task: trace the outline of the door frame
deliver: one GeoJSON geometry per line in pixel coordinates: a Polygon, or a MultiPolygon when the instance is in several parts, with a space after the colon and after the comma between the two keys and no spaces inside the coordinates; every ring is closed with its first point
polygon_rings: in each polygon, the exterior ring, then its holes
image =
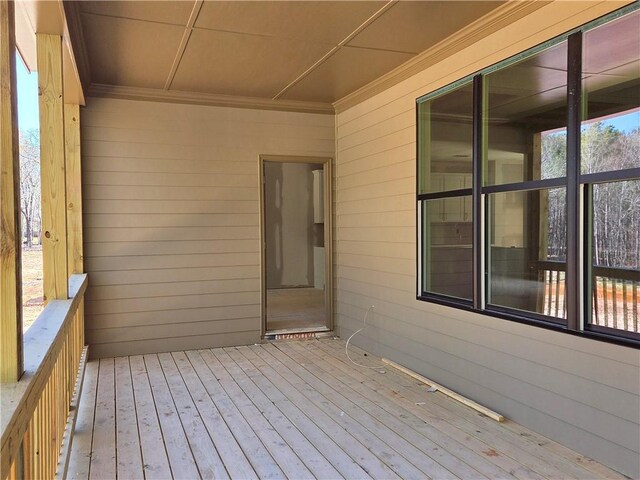
{"type": "Polygon", "coordinates": [[[333,312],[333,217],[332,182],[333,176],[332,169],[333,157],[300,156],[261,154],[259,158],[260,210],[260,266],[261,276],[260,280],[261,292],[261,338],[264,338],[267,333],[266,276],[266,244],[265,179],[264,162],[295,163],[302,163],[323,165],[324,171],[324,237],[325,259],[325,300],[326,322],[325,327],[292,329],[286,331],[277,331],[277,333],[288,333],[318,331],[333,331],[333,312]]]}

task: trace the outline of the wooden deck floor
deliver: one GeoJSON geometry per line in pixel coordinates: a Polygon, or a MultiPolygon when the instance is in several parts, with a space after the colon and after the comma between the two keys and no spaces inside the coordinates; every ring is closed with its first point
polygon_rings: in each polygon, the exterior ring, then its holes
{"type": "Polygon", "coordinates": [[[343,340],[290,341],[251,346],[104,359],[88,363],[70,461],[69,478],[113,479],[280,478],[386,478],[454,478],[471,479],[486,478],[551,479],[626,478],[613,471],[512,422],[498,423],[438,393],[429,393],[426,386],[401,373],[382,366],[378,359],[355,348],[352,356],[362,363],[380,366],[380,370],[356,367],[345,358],[343,340]]]}

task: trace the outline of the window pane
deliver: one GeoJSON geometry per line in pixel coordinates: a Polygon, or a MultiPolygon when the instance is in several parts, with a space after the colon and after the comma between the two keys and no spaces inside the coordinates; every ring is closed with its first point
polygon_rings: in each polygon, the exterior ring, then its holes
{"type": "Polygon", "coordinates": [[[472,130],[473,94],[473,85],[469,83],[441,96],[422,103],[418,105],[419,125],[419,161],[420,177],[419,193],[439,192],[445,190],[453,190],[471,187],[473,128],[472,130]],[[459,178],[445,178],[452,175],[459,178]]]}
{"type": "Polygon", "coordinates": [[[593,261],[593,279],[592,283],[593,293],[592,324],[640,333],[640,194],[640,180],[633,180],[614,183],[597,184],[593,185],[593,226],[592,239],[593,261]]]}
{"type": "Polygon", "coordinates": [[[472,256],[472,249],[471,196],[465,196],[433,200],[422,201],[422,219],[423,291],[431,293],[436,293],[464,299],[471,300],[473,295],[472,256]]]}
{"type": "Polygon", "coordinates": [[[586,32],[583,41],[583,95],[585,100],[584,119],[582,126],[582,140],[581,157],[583,173],[592,173],[630,168],[640,167],[640,12],[636,11],[623,17],[586,32]]]}
{"type": "Polygon", "coordinates": [[[484,77],[486,96],[483,110],[487,142],[484,158],[484,185],[506,184],[526,181],[562,177],[566,175],[566,130],[567,44],[563,42],[517,63],[494,72],[484,77]]]}
{"type": "Polygon", "coordinates": [[[492,194],[488,196],[488,219],[487,229],[489,248],[487,265],[489,272],[487,299],[489,304],[533,312],[547,316],[566,318],[565,289],[566,236],[566,201],[564,188],[531,191],[523,191],[492,194]]]}

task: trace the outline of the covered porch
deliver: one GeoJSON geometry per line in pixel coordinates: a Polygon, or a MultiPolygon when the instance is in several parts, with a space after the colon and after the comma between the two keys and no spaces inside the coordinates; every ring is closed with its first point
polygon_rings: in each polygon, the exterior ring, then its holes
{"type": "MultiPolygon", "coordinates": [[[[482,138],[488,139],[489,121],[482,125],[483,72],[572,32],[572,60],[581,58],[578,39],[584,26],[639,18],[637,5],[630,1],[308,2],[97,2],[0,0],[0,102],[1,229],[0,354],[1,408],[0,479],[306,478],[621,479],[640,476],[640,269],[590,268],[605,300],[595,299],[594,331],[579,324],[589,293],[573,271],[571,296],[565,293],[566,263],[509,261],[517,241],[504,241],[506,287],[518,298],[523,296],[509,275],[524,265],[537,280],[535,301],[500,310],[487,309],[483,248],[492,244],[482,236],[482,185],[461,162],[482,170],[482,138]],[[281,282],[279,294],[296,287],[317,298],[306,328],[268,292],[264,158],[286,161],[323,160],[323,217],[304,233],[323,249],[321,282],[311,284],[316,257],[293,258],[306,267],[307,282],[281,282]],[[473,77],[473,158],[452,141],[444,141],[438,168],[423,180],[443,185],[428,201],[443,202],[433,236],[447,248],[435,249],[434,276],[454,286],[444,297],[421,298],[424,272],[421,207],[417,207],[420,129],[427,131],[416,99],[473,77]],[[16,67],[19,59],[38,76],[44,310],[28,330],[22,324],[20,176],[16,67]],[[460,402],[384,362],[386,358],[459,393],[460,402]],[[505,416],[500,423],[467,405],[475,401],[505,416]],[[268,302],[279,324],[273,335],[265,323],[268,302]],[[460,288],[473,291],[473,302],[452,302],[460,288]],[[347,351],[344,341],[360,330],[347,351]]],[[[524,212],[520,223],[504,221],[524,239],[526,205],[502,185],[489,195],[504,195],[506,207],[524,212]]],[[[521,84],[493,95],[516,106],[521,84]]],[[[453,113],[443,116],[472,126],[455,99],[453,113]]],[[[626,27],[625,59],[640,51],[626,27]]],[[[640,112],[640,96],[621,101],[632,114],[640,112]]],[[[633,167],[624,179],[640,184],[640,168],[633,167]]],[[[570,181],[558,176],[542,185],[557,188],[570,181]]],[[[539,69],[568,76],[564,64],[539,69]]],[[[545,235],[531,228],[538,254],[545,235]]],[[[581,70],[573,65],[570,78],[578,85],[581,70]]],[[[604,172],[599,181],[624,178],[604,172]]]]}

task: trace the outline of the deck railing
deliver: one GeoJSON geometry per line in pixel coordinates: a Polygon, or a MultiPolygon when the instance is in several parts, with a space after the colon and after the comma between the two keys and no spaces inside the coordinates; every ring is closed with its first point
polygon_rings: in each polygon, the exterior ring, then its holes
{"type": "Polygon", "coordinates": [[[41,314],[24,336],[25,373],[16,384],[2,384],[1,406],[2,410],[0,456],[2,480],[19,478],[50,479],[55,477],[73,395],[77,383],[79,368],[86,353],[84,346],[84,295],[87,284],[87,275],[71,275],[69,282],[69,300],[51,300],[41,314]]]}
{"type": "MultiPolygon", "coordinates": [[[[591,323],[598,326],[602,326],[626,331],[640,333],[640,271],[632,269],[593,266],[593,282],[594,287],[592,300],[593,310],[591,323]]],[[[565,317],[566,307],[564,291],[564,282],[566,265],[562,262],[547,261],[535,263],[544,286],[542,298],[543,314],[561,318],[565,317]]]]}

